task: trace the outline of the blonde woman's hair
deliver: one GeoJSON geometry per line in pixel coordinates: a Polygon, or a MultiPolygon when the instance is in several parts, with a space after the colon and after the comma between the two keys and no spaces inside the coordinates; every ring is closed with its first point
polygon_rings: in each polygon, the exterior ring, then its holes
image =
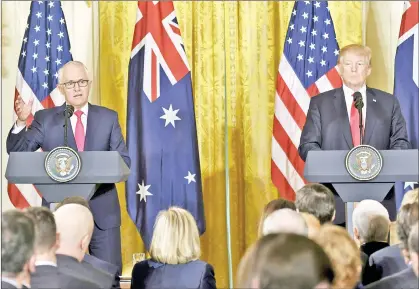
{"type": "Polygon", "coordinates": [[[415,188],[415,189],[409,191],[405,193],[402,200],[400,208],[407,204],[418,203],[419,199],[418,196],[419,192],[419,188],[415,188]]]}
{"type": "Polygon", "coordinates": [[[200,248],[200,243],[199,234],[196,222],[193,216],[187,211],[178,207],[171,207],[167,210],[160,211],[155,222],[153,235],[150,247],[150,256],[155,261],[167,264],[182,264],[199,259],[201,253],[200,248]]]}
{"type": "Polygon", "coordinates": [[[343,228],[330,224],[326,224],[322,226],[314,239],[325,251],[331,261],[333,269],[335,273],[335,278],[332,285],[332,288],[354,288],[355,286],[360,280],[362,265],[360,257],[360,251],[355,242],[343,228]]]}

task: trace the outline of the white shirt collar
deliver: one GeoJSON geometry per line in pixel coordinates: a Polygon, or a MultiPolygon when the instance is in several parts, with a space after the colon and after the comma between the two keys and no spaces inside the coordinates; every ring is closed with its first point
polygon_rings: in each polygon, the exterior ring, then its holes
{"type": "Polygon", "coordinates": [[[35,264],[35,266],[52,266],[57,267],[57,264],[51,261],[36,261],[35,264]]]}
{"type": "Polygon", "coordinates": [[[8,283],[16,287],[17,288],[19,288],[18,283],[13,279],[12,279],[5,277],[1,277],[1,281],[4,282],[8,283]]]}
{"type": "MultiPolygon", "coordinates": [[[[344,84],[342,85],[345,97],[352,97],[352,96],[355,91],[348,87],[344,84]]],[[[366,93],[366,85],[364,84],[359,90],[359,91],[364,99],[365,99],[366,93]]]]}
{"type": "Polygon", "coordinates": [[[75,111],[79,110],[83,112],[83,113],[87,118],[88,112],[88,103],[87,103],[80,109],[75,109],[75,111]]]}

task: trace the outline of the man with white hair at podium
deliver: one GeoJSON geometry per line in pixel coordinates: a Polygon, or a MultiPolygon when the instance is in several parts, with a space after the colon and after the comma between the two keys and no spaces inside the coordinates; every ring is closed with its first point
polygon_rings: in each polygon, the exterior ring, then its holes
{"type": "MultiPolygon", "coordinates": [[[[58,75],[58,88],[65,97],[65,103],[61,106],[37,111],[30,126],[26,130],[26,122],[32,111],[33,100],[26,103],[19,97],[15,103],[15,109],[18,119],[8,134],[6,146],[8,153],[22,151],[35,151],[40,148],[44,151],[51,151],[57,147],[64,146],[64,135],[65,111],[66,105],[74,106],[74,114],[69,118],[68,139],[68,146],[77,151],[117,151],[129,168],[130,160],[122,134],[117,113],[107,108],[88,103],[88,98],[92,81],[84,64],[77,61],[70,61],[60,68],[58,75]]],[[[122,270],[120,230],[121,222],[121,215],[118,195],[114,184],[102,184],[97,189],[89,203],[94,219],[95,224],[91,243],[89,249],[90,254],[98,258],[118,266],[120,274],[122,270]]]]}

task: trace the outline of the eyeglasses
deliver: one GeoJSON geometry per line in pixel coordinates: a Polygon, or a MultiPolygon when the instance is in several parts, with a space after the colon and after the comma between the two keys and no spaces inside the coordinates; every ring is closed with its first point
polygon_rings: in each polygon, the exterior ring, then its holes
{"type": "Polygon", "coordinates": [[[82,79],[78,81],[71,81],[64,83],[60,84],[62,85],[67,89],[72,89],[74,88],[76,83],[77,83],[79,87],[86,87],[89,83],[91,81],[82,79]]]}

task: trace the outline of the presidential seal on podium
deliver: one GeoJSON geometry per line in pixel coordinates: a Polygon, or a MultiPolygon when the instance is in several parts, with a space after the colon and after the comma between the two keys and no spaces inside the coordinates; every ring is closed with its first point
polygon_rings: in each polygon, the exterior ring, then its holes
{"type": "Polygon", "coordinates": [[[81,159],[76,151],[69,147],[57,147],[49,152],[46,157],[44,166],[47,173],[49,177],[58,182],[68,182],[76,178],[80,171],[81,167],[81,159]]]}
{"type": "Polygon", "coordinates": [[[381,171],[383,164],[383,160],[381,155],[379,151],[373,147],[368,145],[360,145],[351,149],[346,156],[345,161],[346,169],[351,176],[355,179],[362,181],[366,181],[371,180],[378,176],[381,171]]]}

